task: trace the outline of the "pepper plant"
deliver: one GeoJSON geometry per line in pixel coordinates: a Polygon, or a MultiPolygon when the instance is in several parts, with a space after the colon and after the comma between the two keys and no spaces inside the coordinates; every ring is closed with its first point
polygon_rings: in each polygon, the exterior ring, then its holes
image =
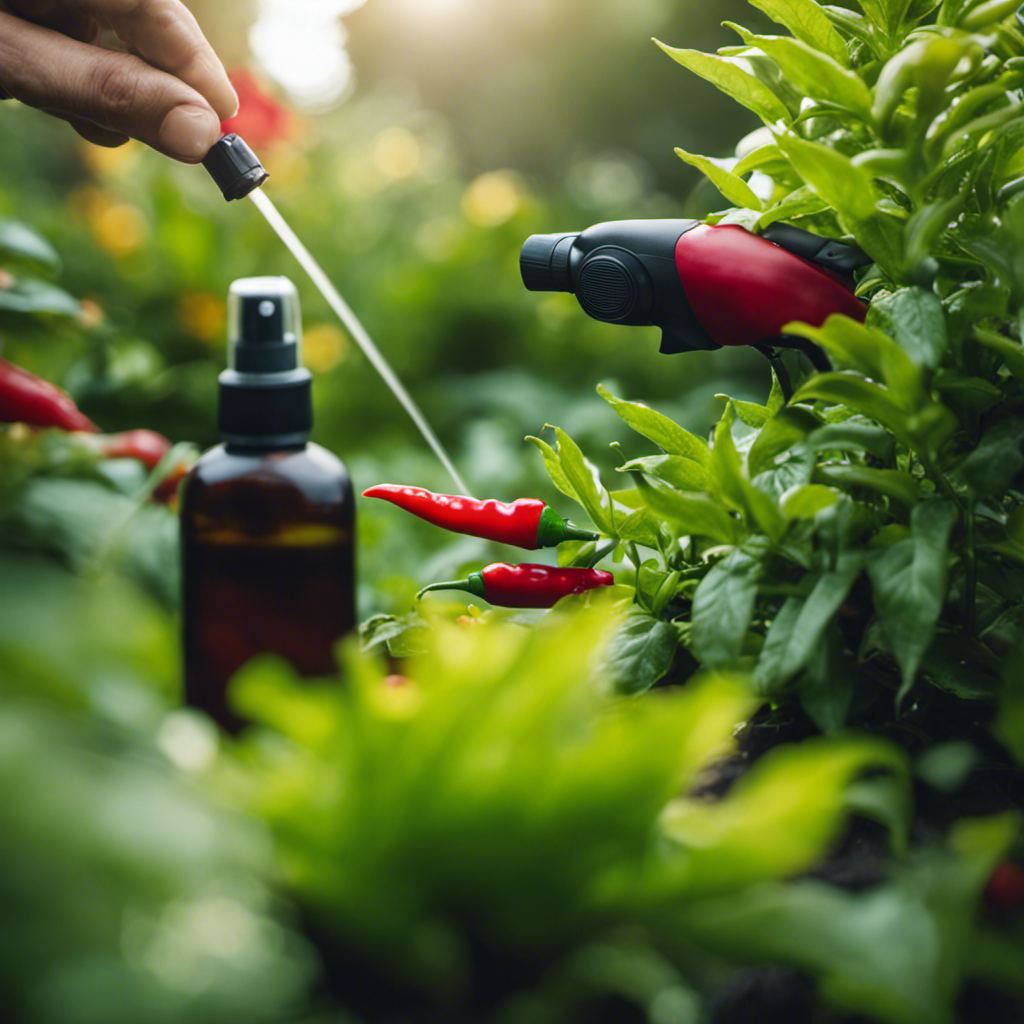
{"type": "MultiPolygon", "coordinates": [[[[757,114],[766,125],[744,140],[729,161],[678,151],[684,161],[701,169],[733,206],[709,219],[758,231],[779,221],[857,243],[875,261],[858,280],[858,293],[870,304],[865,325],[837,315],[818,328],[792,323],[786,330],[823,348],[835,369],[810,375],[786,403],[776,382],[764,406],[728,398],[709,442],[644,405],[600,391],[623,421],[656,446],[656,452],[621,461],[622,485],[604,488],[571,438],[558,429],[554,445],[534,437],[556,487],[583,506],[610,546],[635,569],[636,608],[617,645],[620,686],[636,692],[667,674],[681,644],[704,667],[749,666],[758,695],[780,702],[794,693],[819,728],[834,730],[887,695],[901,712],[911,712],[934,688],[968,701],[995,699],[1002,686],[1005,659],[1020,643],[1024,621],[1024,349],[1022,343],[1024,207],[1024,37],[1013,1],[861,0],[860,12],[804,0],[750,0],[791,35],[758,35],[732,24],[740,42],[711,54],[661,45],[668,55],[757,114]]],[[[600,555],[593,547],[565,545],[565,560],[588,561],[600,555]]]]}

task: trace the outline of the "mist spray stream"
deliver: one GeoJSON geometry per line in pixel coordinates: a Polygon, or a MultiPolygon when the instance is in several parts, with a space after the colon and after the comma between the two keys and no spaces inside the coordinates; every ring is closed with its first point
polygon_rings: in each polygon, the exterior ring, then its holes
{"type": "Polygon", "coordinates": [[[287,223],[271,201],[260,189],[256,188],[247,195],[301,266],[350,334],[371,364],[398,400],[456,485],[457,493],[467,495],[471,493],[421,411],[370,337],[354,312],[341,296],[316,260],[287,223]]]}

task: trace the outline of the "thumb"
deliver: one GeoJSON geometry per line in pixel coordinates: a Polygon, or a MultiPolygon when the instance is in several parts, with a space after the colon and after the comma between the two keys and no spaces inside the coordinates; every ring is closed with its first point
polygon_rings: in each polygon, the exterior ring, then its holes
{"type": "Polygon", "coordinates": [[[186,162],[199,162],[220,136],[220,119],[201,94],[174,76],[152,67],[133,55],[108,51],[73,39],[0,12],[0,85],[16,99],[74,120],[90,122],[105,130],[136,138],[168,156],[186,162]]]}

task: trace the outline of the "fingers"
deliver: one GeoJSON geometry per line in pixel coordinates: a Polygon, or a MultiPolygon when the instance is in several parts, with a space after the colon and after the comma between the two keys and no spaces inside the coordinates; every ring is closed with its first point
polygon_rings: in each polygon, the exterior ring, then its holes
{"type": "Polygon", "coordinates": [[[13,13],[17,14],[37,24],[60,32],[72,38],[85,42],[94,42],[99,30],[99,25],[93,17],[83,11],[58,0],[6,0],[5,6],[13,13]]]}
{"type": "Polygon", "coordinates": [[[194,16],[179,0],[75,0],[79,10],[109,25],[129,48],[151,64],[181,79],[206,98],[222,121],[234,116],[238,108],[237,96],[220,61],[205,38],[194,16]]]}
{"type": "Polygon", "coordinates": [[[8,14],[0,13],[0,87],[15,98],[45,110],[57,111],[68,119],[89,122],[108,132],[124,134],[140,140],[167,155],[186,162],[199,162],[220,136],[220,118],[201,94],[178,78],[152,67],[135,56],[106,51],[71,39],[8,14]]]}

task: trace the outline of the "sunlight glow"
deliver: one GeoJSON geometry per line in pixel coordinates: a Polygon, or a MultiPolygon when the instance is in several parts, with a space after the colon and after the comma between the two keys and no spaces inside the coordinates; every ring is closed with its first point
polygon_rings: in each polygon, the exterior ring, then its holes
{"type": "Polygon", "coordinates": [[[285,89],[298,104],[313,109],[322,109],[330,106],[341,98],[351,81],[352,69],[345,47],[345,31],[340,19],[363,4],[363,0],[260,0],[258,20],[250,31],[250,44],[263,69],[285,89]]]}

